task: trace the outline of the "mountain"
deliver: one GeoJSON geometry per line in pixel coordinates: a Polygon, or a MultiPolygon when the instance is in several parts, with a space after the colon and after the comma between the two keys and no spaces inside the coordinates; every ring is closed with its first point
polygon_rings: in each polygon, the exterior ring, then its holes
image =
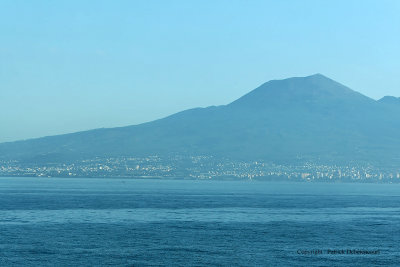
{"type": "Polygon", "coordinates": [[[379,100],[378,101],[383,104],[395,106],[400,107],[400,98],[392,96],[386,96],[381,99],[379,100]]]}
{"type": "Polygon", "coordinates": [[[4,160],[12,159],[29,162],[48,162],[108,156],[178,155],[211,155],[221,157],[248,159],[281,160],[288,161],[300,158],[322,159],[332,161],[344,161],[353,160],[371,161],[376,160],[393,161],[400,157],[400,112],[385,100],[376,101],[320,74],[310,76],[269,81],[228,105],[190,109],[162,119],[138,125],[106,129],[99,129],[82,132],[0,144],[0,158],[4,160]]]}

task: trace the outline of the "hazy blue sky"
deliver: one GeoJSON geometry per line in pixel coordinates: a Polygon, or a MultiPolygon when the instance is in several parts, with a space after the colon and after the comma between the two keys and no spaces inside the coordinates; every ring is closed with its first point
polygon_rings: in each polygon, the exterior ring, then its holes
{"type": "Polygon", "coordinates": [[[192,107],[227,104],[268,80],[321,73],[375,99],[388,95],[400,96],[400,1],[348,1],[231,1],[171,1],[167,0],[151,1],[70,1],[34,1],[0,0],[0,142],[97,128],[130,125],[152,120],[192,107]]]}

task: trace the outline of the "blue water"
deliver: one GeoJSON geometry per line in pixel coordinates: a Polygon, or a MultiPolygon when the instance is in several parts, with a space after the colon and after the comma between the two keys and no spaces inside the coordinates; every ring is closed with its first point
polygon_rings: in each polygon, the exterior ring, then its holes
{"type": "Polygon", "coordinates": [[[108,265],[133,266],[400,266],[400,185],[386,184],[279,183],[243,181],[144,180],[122,179],[0,178],[0,266],[97,266],[108,265]],[[379,254],[366,255],[340,254],[326,254],[328,250],[353,249],[367,251],[379,251],[379,254]],[[324,253],[317,255],[306,253],[318,249],[324,253]],[[299,254],[300,250],[307,254],[299,254]]]}

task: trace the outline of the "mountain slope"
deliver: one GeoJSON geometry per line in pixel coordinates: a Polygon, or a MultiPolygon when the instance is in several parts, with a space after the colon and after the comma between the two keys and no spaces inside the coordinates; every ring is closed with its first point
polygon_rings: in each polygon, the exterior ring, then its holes
{"type": "Polygon", "coordinates": [[[398,157],[400,149],[399,133],[400,129],[400,117],[398,112],[379,101],[375,101],[340,84],[320,74],[310,76],[277,80],[268,82],[228,105],[187,110],[159,120],[134,126],[96,130],[9,143],[0,144],[0,157],[4,159],[13,159],[36,162],[60,161],[70,159],[80,159],[101,156],[188,154],[193,155],[204,154],[218,156],[249,159],[290,160],[300,157],[323,158],[331,160],[371,160],[384,158],[389,160],[398,157]]]}

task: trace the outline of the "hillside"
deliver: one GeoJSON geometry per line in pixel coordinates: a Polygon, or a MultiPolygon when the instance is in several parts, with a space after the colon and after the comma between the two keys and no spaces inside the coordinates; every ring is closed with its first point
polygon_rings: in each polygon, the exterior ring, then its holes
{"type": "Polygon", "coordinates": [[[392,101],[376,101],[350,89],[320,74],[309,76],[269,81],[235,101],[227,105],[190,109],[162,119],[138,125],[106,129],[101,129],[29,140],[0,144],[0,157],[4,159],[12,159],[31,162],[59,162],[65,160],[89,158],[100,156],[165,155],[175,154],[190,155],[211,155],[221,157],[248,159],[283,160],[293,160],[297,158],[317,158],[331,161],[356,160],[395,160],[400,157],[400,113],[392,101]]]}

